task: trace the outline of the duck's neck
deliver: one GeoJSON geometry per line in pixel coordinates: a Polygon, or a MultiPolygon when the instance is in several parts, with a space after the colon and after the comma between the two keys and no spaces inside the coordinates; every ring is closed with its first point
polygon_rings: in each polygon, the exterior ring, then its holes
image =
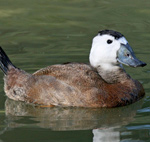
{"type": "Polygon", "coordinates": [[[109,67],[105,66],[98,66],[97,69],[98,72],[101,77],[108,83],[116,83],[120,82],[122,83],[131,77],[125,72],[126,71],[122,68],[124,67],[122,67],[118,65],[119,66],[111,66],[113,67],[107,66],[109,67]]]}

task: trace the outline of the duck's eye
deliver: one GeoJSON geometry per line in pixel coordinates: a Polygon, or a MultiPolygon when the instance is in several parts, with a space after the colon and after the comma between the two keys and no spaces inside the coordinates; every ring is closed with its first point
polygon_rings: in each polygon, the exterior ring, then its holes
{"type": "Polygon", "coordinates": [[[128,58],[130,55],[131,54],[127,54],[128,58]]]}
{"type": "Polygon", "coordinates": [[[113,41],[109,39],[108,41],[107,39],[107,43],[110,44],[113,42],[113,41]]]}

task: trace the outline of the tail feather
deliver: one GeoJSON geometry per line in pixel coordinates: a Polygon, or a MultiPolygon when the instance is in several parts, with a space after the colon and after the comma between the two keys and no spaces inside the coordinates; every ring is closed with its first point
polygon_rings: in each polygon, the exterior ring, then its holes
{"type": "Polygon", "coordinates": [[[0,46],[0,68],[3,72],[5,75],[6,75],[9,68],[7,67],[10,65],[14,67],[15,67],[10,60],[2,48],[0,46]]]}

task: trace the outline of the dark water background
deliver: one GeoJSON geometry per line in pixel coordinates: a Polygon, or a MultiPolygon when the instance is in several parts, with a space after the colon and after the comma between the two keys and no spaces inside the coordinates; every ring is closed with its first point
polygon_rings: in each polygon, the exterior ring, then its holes
{"type": "Polygon", "coordinates": [[[92,38],[96,35],[99,30],[106,29],[112,29],[123,33],[133,48],[138,58],[146,62],[148,65],[143,68],[133,68],[125,67],[127,72],[135,79],[139,80],[143,85],[147,94],[141,101],[125,107],[109,109],[96,109],[74,108],[40,108],[14,101],[8,100],[3,91],[3,74],[0,72],[0,142],[56,142],[130,142],[150,142],[150,49],[150,1],[143,0],[128,0],[124,1],[116,0],[76,0],[72,1],[66,0],[0,0],[0,44],[9,56],[14,64],[18,67],[32,73],[41,68],[53,64],[62,63],[70,61],[79,62],[88,62],[88,57],[91,45],[92,38]]]}

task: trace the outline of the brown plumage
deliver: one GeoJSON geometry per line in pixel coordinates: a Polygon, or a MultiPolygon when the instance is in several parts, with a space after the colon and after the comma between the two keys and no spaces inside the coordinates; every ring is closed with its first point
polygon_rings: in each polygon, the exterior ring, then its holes
{"type": "Polygon", "coordinates": [[[90,107],[113,107],[122,106],[133,103],[138,100],[144,96],[144,90],[142,86],[139,82],[132,79],[124,72],[124,74],[128,78],[121,82],[110,84],[104,81],[100,76],[96,70],[89,65],[85,64],[73,63],[68,63],[70,64],[53,65],[35,72],[33,75],[25,73],[25,72],[19,69],[15,68],[11,66],[7,75],[4,79],[5,79],[5,89],[6,95],[10,98],[14,100],[24,101],[28,103],[32,103],[47,106],[54,106],[52,105],[61,106],[67,106],[90,107]]]}
{"type": "MultiPolygon", "coordinates": [[[[7,96],[13,100],[22,101],[29,103],[37,104],[43,106],[65,106],[88,107],[115,107],[127,105],[132,103],[140,99],[144,96],[145,92],[141,84],[137,81],[132,79],[124,70],[119,64],[117,59],[118,57],[114,57],[114,52],[112,49],[112,54],[108,54],[111,59],[107,61],[108,57],[105,59],[103,64],[103,59],[99,62],[93,62],[95,57],[99,57],[95,53],[91,52],[92,55],[90,55],[91,65],[86,64],[82,63],[70,63],[54,65],[41,69],[33,74],[26,73],[26,72],[20,69],[15,67],[11,62],[1,47],[0,50],[0,62],[1,68],[5,75],[4,80],[4,89],[7,96]]],[[[121,44],[127,40],[122,39],[119,42],[118,40],[119,36],[121,39],[123,35],[120,36],[120,34],[114,33],[115,37],[118,37],[117,39],[113,37],[112,31],[109,37],[112,41],[106,42],[110,45],[113,41],[117,42],[116,46],[121,44]]],[[[115,46],[112,46],[116,52],[116,56],[121,56],[124,51],[125,46],[118,53],[119,46],[116,50],[115,46]]],[[[139,61],[135,58],[136,61],[133,65],[141,66],[145,66],[146,65],[143,61],[139,61]]],[[[104,32],[96,38],[106,38],[104,32]]],[[[126,63],[128,60],[131,67],[132,65],[131,59],[126,59],[126,63]]],[[[119,58],[119,62],[121,59],[121,64],[125,60],[119,58]]],[[[126,48],[126,52],[130,52],[126,48]]],[[[106,31],[107,34],[110,31],[106,31]]],[[[107,47],[108,50],[111,47],[107,47]]]]}

